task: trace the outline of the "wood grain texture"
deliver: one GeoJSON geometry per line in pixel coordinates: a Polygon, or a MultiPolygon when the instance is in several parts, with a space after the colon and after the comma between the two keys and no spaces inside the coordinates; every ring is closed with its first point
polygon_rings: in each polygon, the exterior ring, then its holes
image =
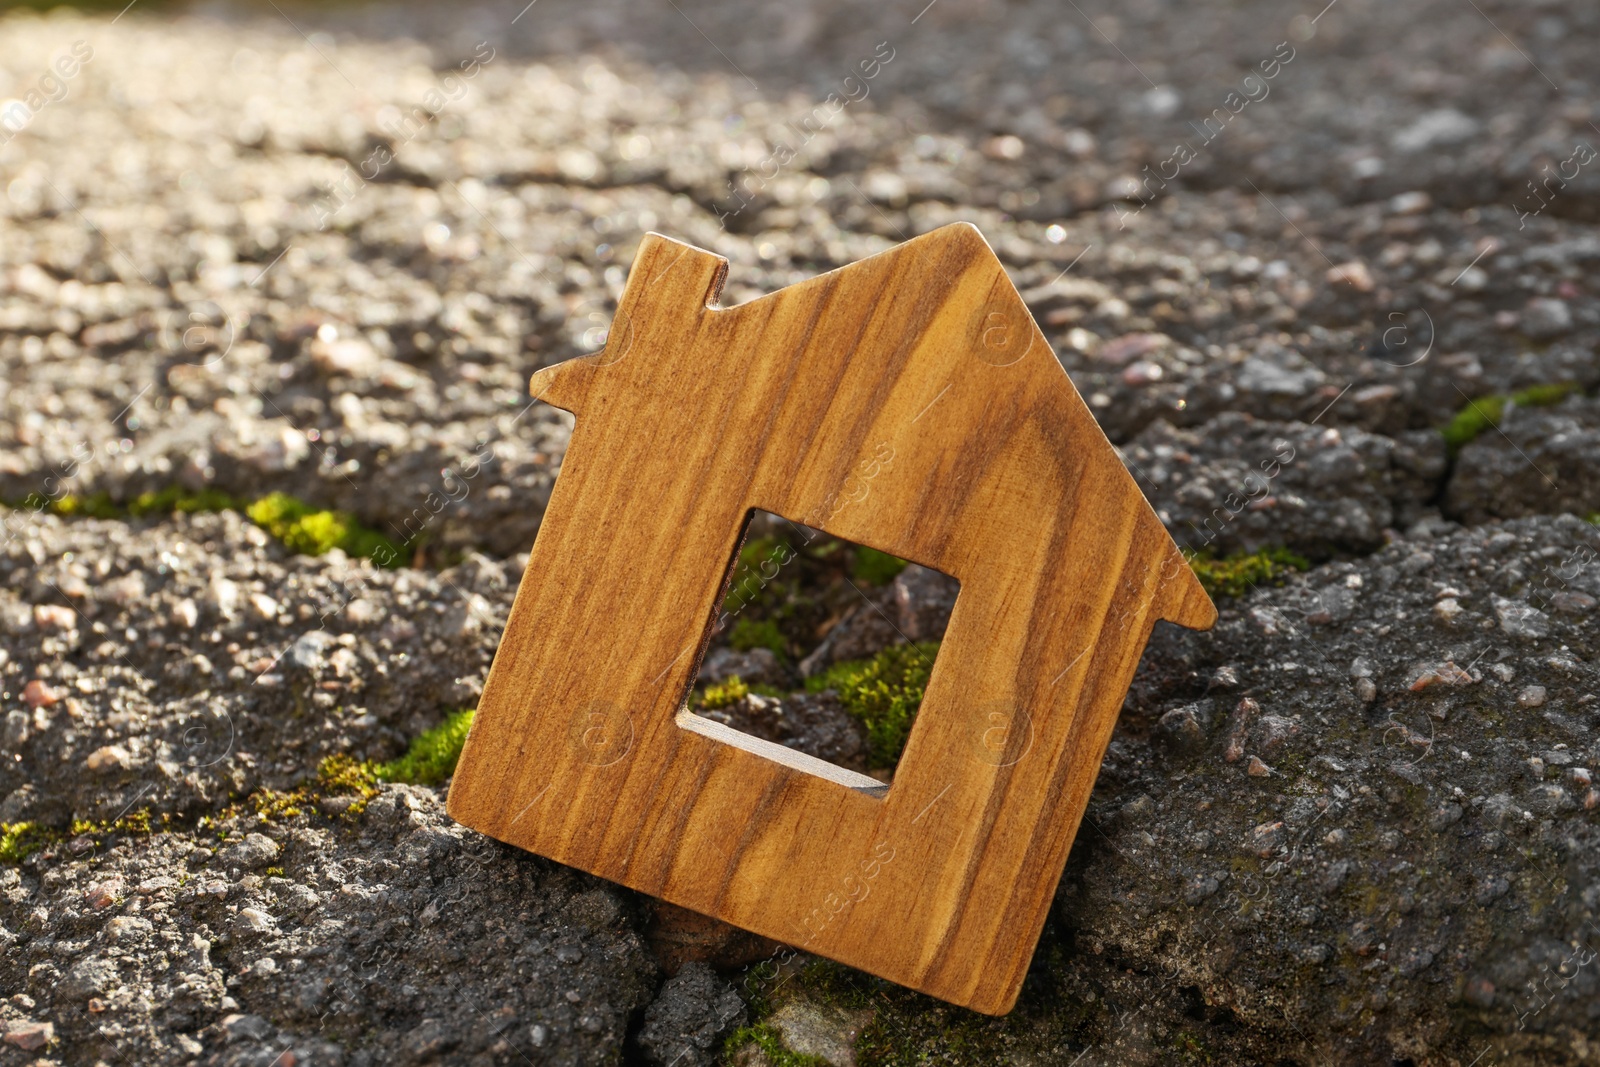
{"type": "Polygon", "coordinates": [[[1216,611],[1066,376],[991,249],[973,226],[955,223],[860,262],[730,309],[715,308],[727,261],[653,233],[642,241],[604,351],[536,373],[533,395],[576,414],[576,426],[449,794],[450,814],[487,835],[983,1013],[1005,1013],[1014,1004],[1131,677],[1156,619],[1209,628],[1216,611]],[[685,704],[750,509],[762,509],[954,575],[962,586],[922,705],[891,787],[692,716],[685,704]]]}

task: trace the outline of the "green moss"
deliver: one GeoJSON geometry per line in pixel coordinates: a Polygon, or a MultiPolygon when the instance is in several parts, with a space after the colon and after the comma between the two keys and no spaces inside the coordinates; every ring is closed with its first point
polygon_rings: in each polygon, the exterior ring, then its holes
{"type": "Polygon", "coordinates": [[[1536,385],[1510,394],[1489,394],[1472,400],[1441,428],[1440,432],[1452,454],[1484,432],[1499,425],[1509,404],[1524,407],[1549,406],[1580,390],[1577,383],[1568,382],[1536,385]]]}
{"type": "Polygon", "coordinates": [[[748,539],[739,551],[739,567],[754,569],[759,568],[778,548],[781,543],[779,539],[769,536],[748,539]]]}
{"type": "MultiPolygon", "coordinates": [[[[738,1063],[737,1053],[755,1044],[766,1055],[783,1052],[781,1039],[768,1046],[748,1031],[770,1026],[773,1013],[796,994],[815,1004],[861,1013],[862,1031],[852,1047],[859,1067],[984,1067],[1006,1063],[1068,1063],[1086,1047],[1104,1046],[1122,1024],[1105,998],[1082,999],[1081,960],[1048,933],[1040,942],[1029,977],[1015,1010],[1003,1017],[991,1017],[943,1003],[847,967],[789,952],[747,969],[738,989],[750,1009],[750,1026],[726,1042],[720,1063],[738,1063]]],[[[1174,1043],[1180,1056],[1195,1051],[1182,1041],[1174,1043]]],[[[1161,1063],[1184,1061],[1169,1054],[1161,1063]]]]}
{"type": "Polygon", "coordinates": [[[1511,394],[1511,399],[1518,406],[1524,407],[1552,405],[1581,390],[1577,382],[1564,382],[1535,385],[1511,394]]]}
{"type": "Polygon", "coordinates": [[[274,493],[251,504],[246,511],[249,518],[281,541],[292,551],[310,555],[320,555],[337,546],[351,556],[370,558],[386,565],[398,565],[401,550],[387,537],[362,525],[347,512],[318,509],[286,494],[274,493]]]}
{"type": "Polygon", "coordinates": [[[344,752],[326,757],[319,766],[317,786],[323,795],[353,795],[357,799],[344,813],[348,816],[359,816],[373,797],[378,793],[377,768],[374,764],[357,760],[344,752]]]}
{"type": "Polygon", "coordinates": [[[331,794],[356,794],[365,800],[377,794],[376,777],[372,763],[358,761],[344,752],[326,757],[319,766],[318,782],[325,791],[331,794]]]}
{"type": "Polygon", "coordinates": [[[801,969],[796,982],[813,1001],[846,1009],[862,1009],[872,1006],[873,998],[868,985],[877,981],[858,971],[833,961],[818,958],[810,961],[801,969]]]}
{"type": "Polygon", "coordinates": [[[191,513],[227,510],[242,510],[242,502],[221,491],[209,489],[196,492],[189,492],[174,486],[163,490],[143,493],[128,504],[128,513],[134,517],[171,514],[175,512],[191,513]]]}
{"type": "MultiPolygon", "coordinates": [[[[142,809],[137,811],[131,812],[108,825],[109,830],[118,830],[148,835],[155,830],[151,809],[142,809]]],[[[168,818],[163,815],[163,822],[168,818]]]]}
{"type": "MultiPolygon", "coordinates": [[[[250,814],[267,823],[299,817],[315,810],[318,801],[330,795],[354,794],[358,800],[344,811],[346,816],[357,816],[364,810],[368,801],[378,793],[377,780],[378,765],[356,760],[347,754],[335,754],[324,759],[320,765],[316,779],[289,791],[261,789],[231,803],[214,815],[202,816],[196,823],[197,830],[204,831],[250,814]]],[[[217,830],[219,840],[226,841],[231,831],[225,828],[217,830]]]]}
{"type": "Polygon", "coordinates": [[[880,551],[863,546],[858,546],[855,551],[851,574],[857,581],[874,585],[883,585],[889,583],[908,565],[908,561],[880,551]]]}
{"type": "Polygon", "coordinates": [[[1276,583],[1291,570],[1308,570],[1310,565],[1309,561],[1285,548],[1272,548],[1246,554],[1238,554],[1222,559],[1216,559],[1205,553],[1192,557],[1188,563],[1209,595],[1218,596],[1241,597],[1253,587],[1267,583],[1276,583]]]}
{"type": "Polygon", "coordinates": [[[700,700],[700,706],[707,710],[714,710],[736,703],[750,694],[750,688],[737,676],[732,676],[719,684],[706,686],[700,700]]]}
{"type": "MultiPolygon", "coordinates": [[[[798,954],[771,960],[749,970],[739,989],[750,1010],[750,1025],[727,1041],[721,1063],[738,1063],[737,1052],[754,1044],[779,1064],[796,1062],[779,1058],[786,1051],[778,1034],[771,1032],[771,1016],[792,998],[861,1015],[862,1031],[853,1046],[860,1067],[924,1067],[933,1063],[950,1067],[989,1067],[993,1064],[1026,1062],[1067,1063],[1052,1054],[1085,1041],[1080,1019],[1087,1006],[1037,981],[1030,982],[1015,1013],[1000,1019],[944,1004],[843,965],[798,954]],[[762,1042],[757,1031],[767,1028],[772,1044],[762,1042]]],[[[1039,955],[1046,960],[1055,959],[1048,939],[1040,945],[1039,955]]]]}
{"type": "Polygon", "coordinates": [[[384,535],[363,525],[348,513],[316,508],[284,493],[273,493],[250,504],[213,488],[194,492],[173,486],[161,490],[142,493],[126,504],[119,504],[103,491],[84,496],[66,495],[52,500],[35,493],[12,507],[21,510],[48,511],[63,517],[115,519],[228,510],[240,510],[295,552],[317,556],[336,546],[352,556],[372,559],[383,566],[399,566],[403,562],[400,547],[384,535]]]}
{"type": "MultiPolygon", "coordinates": [[[[386,763],[359,761],[345,753],[334,754],[321,761],[316,780],[289,792],[264,789],[251,794],[242,803],[259,818],[266,821],[299,816],[314,808],[317,801],[327,796],[348,795],[357,798],[344,814],[359,815],[379,790],[379,781],[390,781],[428,785],[438,785],[454,772],[474,713],[471,708],[452,713],[444,722],[415,739],[404,756],[386,763]]],[[[241,805],[232,805],[218,816],[223,822],[240,814],[241,805]]]]}
{"type": "Polygon", "coordinates": [[[258,789],[243,800],[262,822],[275,822],[281,819],[292,819],[307,812],[316,804],[319,792],[309,786],[302,786],[286,793],[276,789],[258,789]]]}
{"type": "Polygon", "coordinates": [[[66,833],[54,830],[41,830],[47,841],[63,840],[67,838],[85,836],[102,840],[113,835],[130,834],[145,836],[167,829],[172,821],[172,815],[168,813],[157,814],[148,809],[140,809],[126,814],[114,820],[96,820],[76,819],[71,822],[66,833]]]}
{"type": "Polygon", "coordinates": [[[786,654],[787,642],[776,620],[772,619],[757,620],[743,617],[736,620],[729,634],[729,643],[735,650],[748,651],[755,648],[766,648],[781,657],[786,654]]]}
{"type": "Polygon", "coordinates": [[[22,507],[34,510],[48,510],[65,517],[121,518],[121,511],[104,491],[85,496],[65,495],[51,502],[33,494],[23,502],[22,507]]]}
{"type": "MultiPolygon", "coordinates": [[[[116,833],[129,833],[147,835],[154,831],[151,811],[147,808],[129,813],[113,821],[100,821],[77,819],[70,824],[69,836],[91,835],[95,836],[108,835],[116,833]]],[[[169,820],[170,816],[162,816],[163,825],[169,820]]]]}
{"type": "Polygon", "coordinates": [[[1502,395],[1489,395],[1472,400],[1439,430],[1450,450],[1453,454],[1488,429],[1497,425],[1503,414],[1508,399],[1502,395]]]}
{"type": "Polygon", "coordinates": [[[742,1027],[729,1036],[724,1046],[724,1059],[730,1062],[739,1050],[752,1043],[758,1046],[765,1055],[771,1067],[828,1067],[828,1061],[818,1056],[793,1052],[784,1045],[776,1028],[763,1022],[752,1026],[742,1027]]]}
{"type": "MultiPolygon", "coordinates": [[[[357,760],[347,754],[331,755],[321,762],[316,779],[288,792],[264,788],[237,799],[215,814],[201,816],[193,825],[201,833],[215,828],[219,841],[227,841],[231,831],[219,826],[250,815],[267,822],[298,817],[313,811],[318,800],[331,795],[354,795],[357,801],[346,809],[345,815],[359,815],[379,790],[380,780],[432,785],[442,782],[455,768],[474,711],[468,709],[451,714],[444,723],[416,739],[404,757],[382,765],[357,760]]],[[[15,864],[43,846],[78,836],[101,838],[114,834],[148,834],[169,829],[174,821],[170,814],[156,814],[147,809],[132,812],[112,821],[74,820],[65,832],[30,823],[0,824],[0,862],[15,864]]]]}
{"type": "Polygon", "coordinates": [[[25,500],[22,506],[40,510],[48,510],[64,517],[85,517],[109,519],[183,513],[212,512],[230,509],[243,511],[243,502],[226,493],[211,488],[195,492],[176,486],[170,486],[161,490],[141,493],[125,505],[117,503],[108,493],[101,491],[85,496],[65,495],[53,501],[34,495],[25,500]]]}
{"type": "Polygon", "coordinates": [[[444,722],[414,739],[407,753],[397,760],[379,765],[373,770],[377,780],[436,786],[453,774],[474,715],[474,709],[463,709],[450,715],[444,722]]]}
{"type": "MultiPolygon", "coordinates": [[[[963,1067],[986,1067],[994,1063],[1017,1062],[1013,1055],[1021,1037],[1030,1045],[1049,1047],[1052,1043],[1038,1037],[1039,1019],[1016,1015],[999,1020],[938,1003],[924,996],[889,993],[875,997],[874,1015],[856,1042],[855,1050],[860,1067],[914,1067],[934,1063],[963,1067]]],[[[1071,1063],[1070,1059],[1064,1059],[1050,1062],[1071,1063]]],[[[1054,1046],[1065,1050],[1065,1041],[1054,1046]]]]}
{"type": "Polygon", "coordinates": [[[890,646],[869,660],[840,662],[807,681],[808,691],[836,690],[845,710],[861,721],[867,730],[871,766],[881,769],[893,768],[902,752],[924,693],[939,646],[936,642],[890,646]]]}
{"type": "Polygon", "coordinates": [[[57,839],[60,836],[32,822],[0,823],[0,863],[19,863],[33,852],[57,839]]]}

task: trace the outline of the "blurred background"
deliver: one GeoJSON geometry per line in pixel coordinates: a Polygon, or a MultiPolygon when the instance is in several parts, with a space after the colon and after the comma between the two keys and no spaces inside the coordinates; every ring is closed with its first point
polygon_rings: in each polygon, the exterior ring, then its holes
{"type": "Polygon", "coordinates": [[[1531,298],[1552,297],[1581,261],[1554,263],[1552,277],[1485,294],[1482,253],[1600,211],[1600,169],[1581,161],[1598,136],[1590,50],[1600,14],[1586,4],[1372,3],[1136,3],[1096,12],[1075,4],[784,5],[778,9],[678,4],[152,4],[129,5],[9,9],[1,51],[8,328],[0,343],[14,372],[3,402],[14,433],[0,495],[20,500],[80,441],[110,435],[129,449],[86,453],[74,492],[126,501],[174,483],[255,498],[274,489],[353,512],[395,534],[442,469],[497,440],[496,490],[429,522],[433,544],[526,547],[565,428],[545,409],[522,414],[529,370],[600,346],[638,234],[660,228],[731,258],[730,302],[833,267],[956,217],[978,222],[1002,256],[1117,444],[1157,419],[1192,426],[1223,410],[1308,418],[1352,379],[1369,386],[1327,419],[1403,431],[1442,423],[1469,397],[1596,374],[1543,343],[1574,328],[1571,306],[1533,305],[1533,352],[1517,328],[1531,298]],[[1411,364],[1440,330],[1432,363],[1411,364]]]}
{"type": "Polygon", "coordinates": [[[655,227],[732,259],[727,300],[735,302],[851,260],[956,217],[977,221],[1006,262],[1116,444],[1156,421],[1193,426],[1225,410],[1305,420],[1354,380],[1362,384],[1326,420],[1397,432],[1446,422],[1468,398],[1557,381],[1594,385],[1593,362],[1546,344],[1590,323],[1559,289],[1581,284],[1583,248],[1557,241],[1548,276],[1485,293],[1484,254],[1600,212],[1600,169],[1582,161],[1599,136],[1590,52],[1600,14],[1586,4],[1372,3],[1137,3],[1097,12],[1075,4],[782,5],[438,4],[149,4],[9,10],[1,50],[8,329],[0,343],[15,374],[3,402],[15,433],[0,496],[20,500],[80,441],[110,435],[129,449],[85,454],[74,492],[125,501],[175,483],[252,498],[276,490],[355,513],[395,535],[442,470],[495,440],[494,489],[429,522],[432,544],[511,552],[526,546],[565,434],[560,415],[523,409],[529,370],[600,346],[638,235],[655,227]]]}

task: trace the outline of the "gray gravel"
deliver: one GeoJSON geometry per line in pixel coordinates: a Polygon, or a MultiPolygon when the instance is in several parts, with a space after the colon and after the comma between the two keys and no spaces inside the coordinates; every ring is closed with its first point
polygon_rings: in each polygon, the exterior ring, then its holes
{"type": "MultiPolygon", "coordinates": [[[[212,488],[248,502],[274,490],[352,513],[402,545],[409,569],[293,554],[236,513],[65,520],[28,507],[0,512],[0,822],[48,827],[49,844],[0,870],[0,1063],[717,1063],[732,1027],[765,1018],[786,1040],[886,1063],[1582,1064],[1600,1044],[1592,950],[1600,948],[1594,622],[1600,359],[1600,162],[1569,163],[1600,142],[1594,5],[1346,1],[1294,11],[1267,2],[1085,6],[624,5],[606,0],[577,7],[423,3],[5,15],[0,70],[29,114],[0,150],[0,502],[212,488]],[[1219,555],[1286,546],[1313,568],[1228,601],[1212,634],[1158,630],[1134,684],[1017,1012],[990,1021],[854,975],[836,986],[742,978],[739,939],[667,929],[641,897],[454,828],[434,787],[387,785],[365,806],[317,778],[326,756],[384,760],[476,697],[564,452],[572,418],[527,401],[529,372],[600,345],[641,233],[656,228],[729,257],[728,302],[743,301],[958,218],[976,222],[994,245],[1080,390],[1179,543],[1219,555]],[[1453,456],[1436,431],[1472,398],[1559,383],[1579,391],[1553,407],[1517,407],[1453,456]],[[1148,180],[1182,142],[1196,150],[1172,181],[1148,180]],[[298,790],[300,811],[257,811],[262,797],[298,790]],[[679,955],[658,963],[645,931],[679,955]],[[404,125],[431,98],[438,119],[404,125]]],[[[954,590],[914,568],[855,604],[817,595],[818,630],[792,658],[715,645],[703,673],[791,689],[822,665],[939,632],[954,590]]],[[[754,695],[715,712],[736,726],[850,766],[864,766],[863,730],[832,698],[754,695]]]]}
{"type": "Polygon", "coordinates": [[[1488,431],[1463,448],[1449,483],[1445,504],[1451,514],[1465,522],[1478,523],[1492,519],[1519,517],[1558,509],[1588,516],[1600,512],[1600,401],[1577,395],[1551,407],[1512,407],[1501,421],[1498,431],[1488,431]]]}
{"type": "Polygon", "coordinates": [[[660,993],[646,1011],[644,1025],[638,1040],[648,1061],[666,1067],[709,1067],[720,1048],[720,1040],[743,1024],[747,1015],[744,1003],[732,986],[720,979],[709,965],[697,961],[690,963],[662,985],[660,993]]]}
{"type": "Polygon", "coordinates": [[[1434,431],[1409,431],[1392,438],[1349,427],[1267,422],[1234,412],[1193,428],[1177,428],[1166,422],[1154,423],[1124,449],[1124,459],[1181,548],[1220,556],[1283,545],[1313,557],[1370,552],[1384,545],[1386,535],[1417,520],[1439,494],[1447,469],[1446,447],[1434,431]]]}
{"type": "Polygon", "coordinates": [[[0,973],[10,997],[1,1010],[9,1031],[24,1020],[50,1019],[66,1062],[94,1062],[99,1056],[122,1062],[236,1064],[302,1063],[362,1065],[440,1062],[614,1063],[632,1014],[647,1002],[654,986],[654,965],[643,946],[629,896],[599,881],[468,833],[448,819],[436,791],[389,785],[357,819],[326,826],[262,824],[248,817],[223,823],[235,845],[219,845],[216,831],[161,833],[146,840],[55,849],[0,872],[6,947],[0,973]]]}
{"type": "Polygon", "coordinates": [[[157,524],[41,518],[33,535],[0,548],[0,654],[8,697],[7,759],[0,764],[0,822],[113,820],[132,808],[192,816],[259,789],[291,790],[314,778],[323,759],[341,751],[361,760],[393,759],[445,709],[473,706],[521,571],[518,561],[495,562],[481,556],[442,572],[379,569],[367,561],[290,555],[234,511],[157,524]]]}
{"type": "Polygon", "coordinates": [[[1102,980],[1105,956],[1144,981],[1120,980],[1115,997],[1152,1000],[1143,1024],[1105,1031],[1102,1062],[1158,1062],[1150,1027],[1195,1031],[1205,1045],[1248,1059],[1292,1052],[1297,1062],[1468,1062],[1485,1047],[1505,1062],[1562,1062],[1596,1032],[1596,978],[1586,962],[1600,946],[1600,854],[1597,827],[1600,705],[1596,703],[1595,612],[1600,586],[1600,531],[1572,517],[1471,530],[1426,524],[1357,563],[1334,564],[1227,606],[1214,634],[1158,634],[1111,748],[1087,819],[1103,833],[1080,834],[1058,904],[1080,958],[1066,966],[1081,991],[1102,980]],[[1184,1015],[1191,989],[1206,1007],[1199,1023],[1184,1015]]]}

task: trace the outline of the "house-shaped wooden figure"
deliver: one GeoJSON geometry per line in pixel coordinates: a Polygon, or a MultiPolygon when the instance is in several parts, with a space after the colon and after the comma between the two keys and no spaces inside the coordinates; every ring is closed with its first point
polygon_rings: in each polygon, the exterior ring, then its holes
{"type": "Polygon", "coordinates": [[[1156,620],[1208,628],[1216,611],[1066,375],[993,252],[974,226],[954,223],[869,258],[733,308],[715,307],[728,264],[720,257],[652,233],[643,238],[603,352],[539,371],[533,395],[577,415],[569,446],[449,793],[449,813],[482,833],[702,913],[979,1011],[1002,1014],[1013,1006],[1131,678],[1156,620]],[[751,509],[762,509],[955,576],[960,592],[917,719],[891,786],[690,714],[685,703],[751,509]]]}

